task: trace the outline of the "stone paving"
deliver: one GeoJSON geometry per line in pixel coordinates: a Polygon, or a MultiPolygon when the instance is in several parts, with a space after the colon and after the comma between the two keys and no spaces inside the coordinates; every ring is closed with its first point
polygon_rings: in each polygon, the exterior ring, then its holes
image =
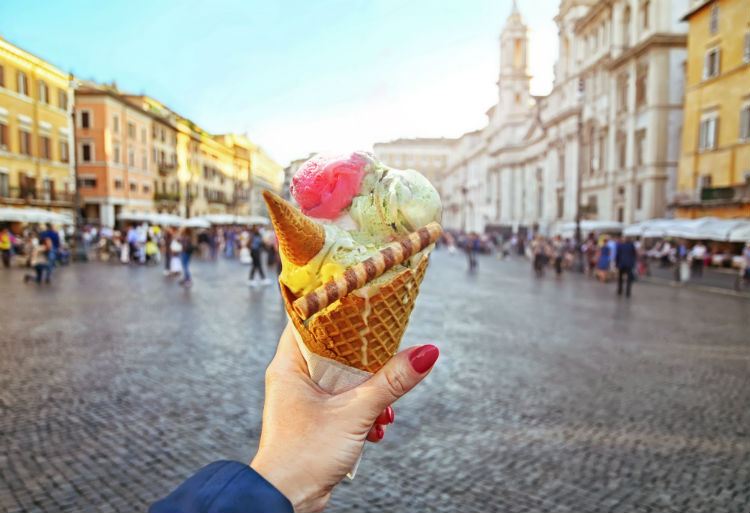
{"type": "MultiPolygon", "coordinates": [[[[636,282],[632,299],[617,298],[612,287],[574,276],[534,278],[526,261],[480,258],[479,273],[467,276],[465,258],[436,252],[403,345],[431,342],[441,346],[441,358],[429,378],[396,406],[396,421],[381,444],[367,448],[356,479],[335,490],[328,511],[502,512],[746,512],[750,501],[750,304],[747,300],[636,282]]],[[[203,464],[222,458],[250,461],[258,441],[263,397],[263,374],[285,320],[276,289],[251,289],[245,283],[247,268],[221,261],[194,265],[195,286],[187,291],[161,275],[161,269],[89,263],[57,270],[49,287],[21,284],[22,269],[0,270],[0,286],[4,292],[0,326],[0,512],[141,512],[203,464]]]]}

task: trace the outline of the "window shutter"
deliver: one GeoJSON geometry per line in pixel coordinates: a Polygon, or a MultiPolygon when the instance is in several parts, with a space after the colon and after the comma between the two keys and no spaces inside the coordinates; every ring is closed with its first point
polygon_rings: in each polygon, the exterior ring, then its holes
{"type": "Polygon", "coordinates": [[[708,64],[709,60],[710,52],[705,55],[704,56],[703,66],[702,75],[702,79],[704,80],[708,78],[708,64]]]}

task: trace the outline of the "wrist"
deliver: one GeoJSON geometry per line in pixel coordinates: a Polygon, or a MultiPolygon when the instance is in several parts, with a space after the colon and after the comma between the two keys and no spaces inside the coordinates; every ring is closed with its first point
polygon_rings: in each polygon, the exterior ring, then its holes
{"type": "Polygon", "coordinates": [[[263,451],[258,451],[249,466],[271,484],[292,503],[295,513],[322,511],[328,501],[328,494],[321,491],[306,479],[309,475],[305,473],[299,473],[296,468],[290,468],[286,465],[280,463],[277,458],[270,457],[263,451]]]}

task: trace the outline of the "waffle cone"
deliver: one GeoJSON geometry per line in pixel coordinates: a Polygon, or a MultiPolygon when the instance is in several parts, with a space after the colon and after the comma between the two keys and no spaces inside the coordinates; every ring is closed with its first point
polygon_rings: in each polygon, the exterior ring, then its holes
{"type": "Polygon", "coordinates": [[[264,190],[262,194],[267,205],[270,216],[278,238],[280,252],[292,263],[299,266],[304,266],[323,248],[325,240],[325,231],[321,225],[307,217],[299,210],[290,203],[268,190],[264,190]]]}
{"type": "Polygon", "coordinates": [[[428,255],[424,254],[413,269],[406,269],[381,286],[368,300],[355,292],[345,296],[325,310],[313,316],[305,323],[292,307],[296,296],[280,281],[282,295],[287,313],[305,345],[313,353],[368,372],[377,372],[397,351],[415,303],[428,263],[428,255]]]}

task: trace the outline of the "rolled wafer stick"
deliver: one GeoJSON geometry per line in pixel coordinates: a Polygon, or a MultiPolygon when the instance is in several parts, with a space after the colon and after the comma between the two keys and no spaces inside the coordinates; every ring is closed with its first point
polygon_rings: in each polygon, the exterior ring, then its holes
{"type": "Polygon", "coordinates": [[[375,255],[346,270],[344,273],[294,301],[293,306],[296,313],[305,320],[324,308],[381,275],[388,270],[401,263],[436,241],[442,233],[442,228],[438,223],[432,222],[419,230],[391,244],[375,255]]]}

